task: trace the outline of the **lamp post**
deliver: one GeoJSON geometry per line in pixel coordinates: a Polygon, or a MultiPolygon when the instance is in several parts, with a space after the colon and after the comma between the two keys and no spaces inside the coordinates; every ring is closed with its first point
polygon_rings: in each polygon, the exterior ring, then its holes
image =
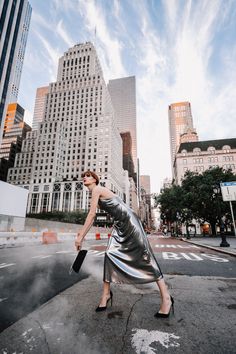
{"type": "Polygon", "coordinates": [[[219,200],[221,192],[220,186],[216,185],[214,186],[213,187],[213,191],[216,197],[217,205],[217,217],[219,224],[220,231],[220,235],[222,240],[220,244],[220,247],[228,247],[231,245],[227,242],[226,238],[225,231],[225,225],[223,219],[223,217],[221,217],[221,212],[219,200]]]}

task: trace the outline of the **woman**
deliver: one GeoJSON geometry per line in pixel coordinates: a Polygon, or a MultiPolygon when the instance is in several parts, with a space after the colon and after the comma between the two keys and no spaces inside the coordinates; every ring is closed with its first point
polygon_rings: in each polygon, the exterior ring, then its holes
{"type": "Polygon", "coordinates": [[[104,264],[103,291],[100,303],[96,310],[98,312],[106,310],[108,302],[112,300],[113,295],[110,289],[110,282],[121,283],[125,282],[132,283],[147,283],[156,281],[160,291],[161,299],[161,305],[160,309],[155,315],[155,317],[165,318],[169,316],[174,303],[173,299],[170,295],[167,288],[160,268],[153,254],[140,220],[134,212],[116,195],[107,188],[99,185],[99,178],[93,171],[87,171],[82,175],[84,184],[92,194],[90,211],[81,230],[77,235],[75,245],[77,250],[81,250],[83,239],[93,224],[96,213],[97,205],[102,209],[109,213],[114,219],[114,226],[105,255],[104,264]]]}

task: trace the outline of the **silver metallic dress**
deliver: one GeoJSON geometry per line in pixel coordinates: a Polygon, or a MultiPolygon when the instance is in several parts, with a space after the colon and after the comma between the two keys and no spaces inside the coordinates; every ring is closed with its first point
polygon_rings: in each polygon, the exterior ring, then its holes
{"type": "Polygon", "coordinates": [[[153,253],[140,220],[133,210],[128,207],[119,196],[115,196],[110,199],[99,199],[99,207],[111,215],[114,219],[114,225],[111,236],[109,240],[107,249],[105,253],[104,266],[104,281],[118,283],[147,283],[162,279],[163,277],[162,273],[153,253]]]}

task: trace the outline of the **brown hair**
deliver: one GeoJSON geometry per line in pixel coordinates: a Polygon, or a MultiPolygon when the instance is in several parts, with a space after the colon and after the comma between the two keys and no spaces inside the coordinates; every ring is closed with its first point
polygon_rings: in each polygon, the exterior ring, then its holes
{"type": "Polygon", "coordinates": [[[96,185],[100,184],[99,183],[99,178],[95,172],[88,170],[84,172],[83,172],[81,176],[82,178],[86,176],[92,176],[96,181],[96,185]]]}

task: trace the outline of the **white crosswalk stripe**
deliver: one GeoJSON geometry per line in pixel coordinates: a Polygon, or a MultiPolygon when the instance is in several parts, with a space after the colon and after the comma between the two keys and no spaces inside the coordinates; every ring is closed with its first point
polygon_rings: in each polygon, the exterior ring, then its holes
{"type": "Polygon", "coordinates": [[[66,254],[71,253],[71,251],[57,251],[56,254],[66,254]]]}
{"type": "Polygon", "coordinates": [[[14,263],[7,263],[9,264],[5,263],[1,263],[0,265],[0,269],[8,267],[9,267],[17,264],[14,263]]]}

